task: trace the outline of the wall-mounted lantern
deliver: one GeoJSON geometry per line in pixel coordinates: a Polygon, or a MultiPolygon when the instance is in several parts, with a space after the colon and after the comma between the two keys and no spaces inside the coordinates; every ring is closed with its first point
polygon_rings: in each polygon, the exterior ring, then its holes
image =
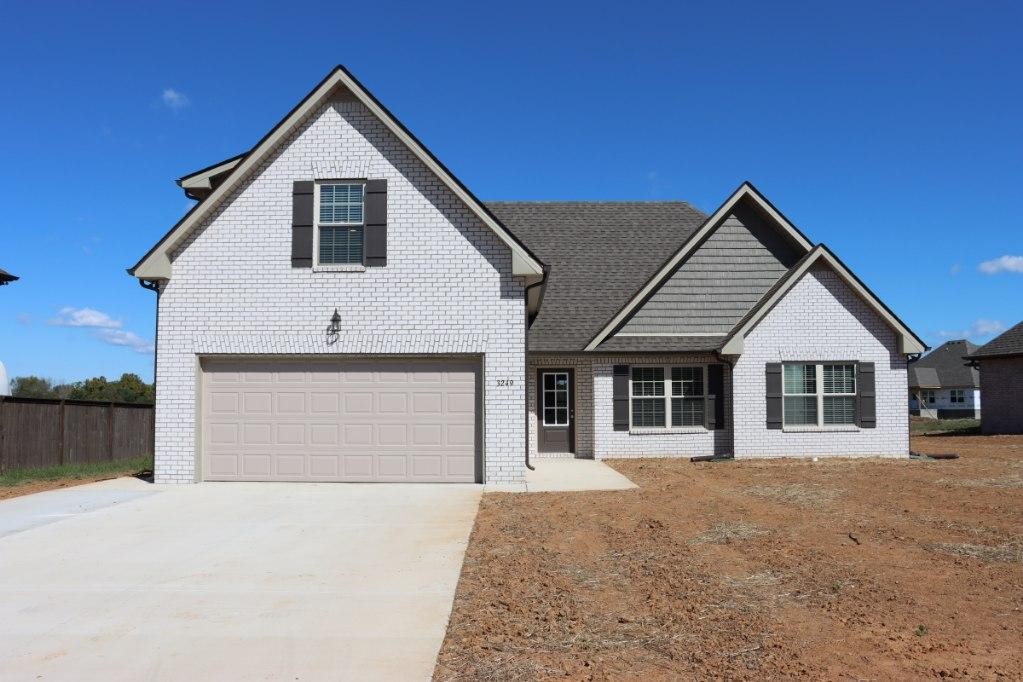
{"type": "Polygon", "coordinates": [[[327,329],[327,344],[333,344],[337,342],[341,329],[341,317],[337,308],[336,307],[330,319],[330,323],[327,329]]]}

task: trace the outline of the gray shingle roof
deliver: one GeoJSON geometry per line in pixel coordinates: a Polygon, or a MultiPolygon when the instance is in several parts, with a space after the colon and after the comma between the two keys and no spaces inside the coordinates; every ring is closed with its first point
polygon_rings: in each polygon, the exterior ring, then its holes
{"type": "Polygon", "coordinates": [[[969,354],[971,358],[999,357],[1023,355],[1023,320],[1013,327],[990,341],[969,354]]]}
{"type": "Polygon", "coordinates": [[[597,346],[596,350],[600,351],[615,352],[635,351],[640,352],[713,352],[719,348],[726,337],[718,335],[716,336],[673,336],[655,337],[613,336],[597,346]]]}
{"type": "Polygon", "coordinates": [[[977,349],[976,345],[964,339],[948,341],[908,366],[909,387],[914,388],[959,387],[979,387],[979,374],[977,370],[968,366],[964,357],[977,349]],[[929,371],[921,370],[933,370],[936,376],[929,371]],[[935,377],[938,383],[935,387],[935,377]]]}
{"type": "MultiPolygon", "coordinates": [[[[706,219],[706,215],[685,202],[486,202],[486,207],[550,269],[541,309],[529,332],[530,351],[581,351],[597,333],[687,240],[706,219]]],[[[617,347],[609,350],[641,350],[624,339],[646,343],[638,337],[623,337],[616,342],[617,347]]]]}

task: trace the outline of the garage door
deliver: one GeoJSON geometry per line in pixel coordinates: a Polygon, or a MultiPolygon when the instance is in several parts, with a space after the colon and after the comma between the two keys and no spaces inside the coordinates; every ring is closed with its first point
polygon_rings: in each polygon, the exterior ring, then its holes
{"type": "Polygon", "coordinates": [[[209,360],[203,361],[203,467],[205,480],[292,481],[474,482],[477,478],[476,451],[477,363],[452,359],[417,359],[413,360],[275,360],[243,361],[209,360]]]}

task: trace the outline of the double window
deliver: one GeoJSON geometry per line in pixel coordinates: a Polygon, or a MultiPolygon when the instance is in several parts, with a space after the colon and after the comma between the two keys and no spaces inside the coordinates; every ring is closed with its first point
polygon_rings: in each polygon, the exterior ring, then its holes
{"type": "Polygon", "coordinates": [[[856,365],[851,363],[833,364],[792,363],[783,365],[784,409],[784,426],[814,426],[851,425],[856,423],[856,365]]]}
{"type": "Polygon", "coordinates": [[[344,183],[324,182],[317,185],[317,249],[318,265],[361,265],[364,261],[364,183],[344,183]]]}
{"type": "Polygon", "coordinates": [[[633,366],[630,385],[631,426],[635,428],[679,428],[705,425],[706,395],[706,366],[686,366],[654,367],[633,366]]]}
{"type": "Polygon", "coordinates": [[[950,389],[950,402],[954,404],[963,404],[966,402],[965,393],[965,389],[950,389]]]}
{"type": "Polygon", "coordinates": [[[935,404],[935,394],[933,390],[926,389],[921,391],[921,397],[924,402],[931,404],[935,404]]]}

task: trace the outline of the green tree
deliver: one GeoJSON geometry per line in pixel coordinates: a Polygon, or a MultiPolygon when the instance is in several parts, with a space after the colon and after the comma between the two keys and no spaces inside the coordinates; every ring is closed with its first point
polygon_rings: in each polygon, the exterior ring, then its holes
{"type": "Polygon", "coordinates": [[[54,384],[51,380],[35,376],[19,377],[15,378],[12,385],[12,395],[19,397],[84,400],[108,402],[123,402],[152,404],[155,399],[155,388],[153,384],[147,384],[137,374],[125,373],[116,381],[110,381],[104,376],[90,378],[83,381],[66,384],[54,384]]]}
{"type": "Polygon", "coordinates": [[[51,381],[48,379],[36,376],[14,377],[11,386],[11,394],[16,397],[33,398],[55,398],[59,397],[51,381]]]}

